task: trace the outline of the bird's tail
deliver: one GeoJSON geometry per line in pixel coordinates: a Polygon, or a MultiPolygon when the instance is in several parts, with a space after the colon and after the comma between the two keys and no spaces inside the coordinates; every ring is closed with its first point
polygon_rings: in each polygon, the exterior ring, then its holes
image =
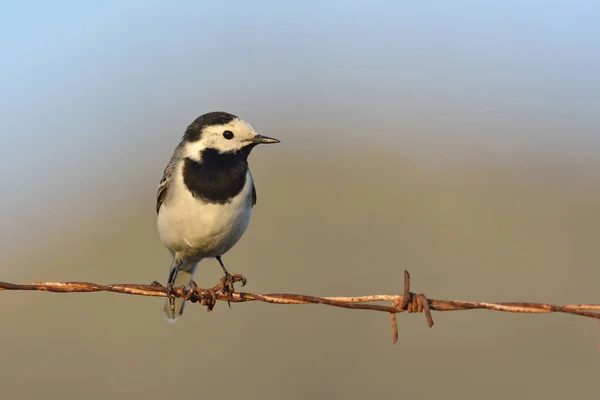
{"type": "MultiPolygon", "coordinates": [[[[185,286],[188,290],[191,283],[199,261],[184,261],[176,272],[174,270],[175,275],[173,287],[185,286]]],[[[164,312],[169,322],[175,322],[182,313],[185,305],[185,301],[182,298],[178,297],[177,298],[167,299],[164,306],[164,312]],[[171,305],[174,300],[174,313],[171,305]]],[[[176,267],[174,260],[171,269],[176,267]]]]}

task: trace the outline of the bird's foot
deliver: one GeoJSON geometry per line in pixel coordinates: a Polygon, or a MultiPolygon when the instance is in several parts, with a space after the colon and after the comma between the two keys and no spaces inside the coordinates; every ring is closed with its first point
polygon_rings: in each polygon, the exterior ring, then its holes
{"type": "Polygon", "coordinates": [[[244,276],[240,274],[236,274],[232,275],[228,273],[220,279],[220,285],[218,286],[224,294],[231,294],[235,292],[234,284],[240,281],[242,286],[246,286],[247,280],[244,276]]]}
{"type": "Polygon", "coordinates": [[[247,280],[244,276],[240,274],[236,274],[232,275],[227,272],[221,279],[219,287],[224,294],[231,294],[235,292],[234,283],[241,282],[242,286],[246,286],[247,280]]]}
{"type": "MultiPolygon", "coordinates": [[[[240,274],[236,274],[232,275],[227,272],[221,279],[221,283],[219,287],[224,294],[231,296],[235,292],[234,283],[241,282],[242,286],[246,286],[247,280],[244,276],[240,274]]],[[[230,301],[228,299],[228,304],[231,309],[230,301]]]]}
{"type": "Polygon", "coordinates": [[[235,281],[232,275],[227,272],[226,272],[224,276],[221,279],[221,286],[223,293],[227,294],[231,294],[235,292],[234,285],[235,281]]]}
{"type": "Polygon", "coordinates": [[[173,291],[173,286],[169,281],[166,286],[166,291],[167,297],[169,301],[169,306],[171,314],[171,316],[175,317],[175,297],[173,291]]]}
{"type": "Polygon", "coordinates": [[[242,287],[246,285],[247,283],[247,279],[241,274],[234,274],[233,277],[234,281],[237,282],[241,282],[241,285],[242,287]]]}
{"type": "MultiPolygon", "coordinates": [[[[234,281],[235,283],[233,276],[226,271],[225,270],[225,274],[221,279],[221,286],[223,293],[229,296],[234,293],[234,281]]],[[[228,300],[228,307],[231,308],[230,300],[228,300]]]]}

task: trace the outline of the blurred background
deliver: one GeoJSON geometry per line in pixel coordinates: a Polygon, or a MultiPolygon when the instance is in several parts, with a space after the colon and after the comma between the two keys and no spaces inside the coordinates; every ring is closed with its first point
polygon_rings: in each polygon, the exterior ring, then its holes
{"type": "MultiPolygon", "coordinates": [[[[330,296],[400,293],[404,268],[412,273],[414,290],[439,299],[573,303],[600,303],[600,132],[600,7],[594,2],[513,1],[477,2],[309,1],[298,2],[245,1],[0,2],[0,241],[1,280],[11,282],[78,280],[105,283],[147,283],[166,280],[170,259],[155,230],[155,191],[167,161],[189,122],[206,111],[227,110],[249,121],[258,132],[281,139],[281,145],[257,148],[250,157],[258,192],[258,203],[245,238],[224,258],[231,272],[246,274],[250,292],[286,292],[330,296]]],[[[217,396],[271,399],[403,397],[476,399],[596,397],[600,386],[600,329],[596,321],[564,315],[517,315],[482,311],[434,313],[435,327],[429,330],[422,315],[400,315],[400,342],[393,347],[387,314],[310,306],[281,306],[262,304],[218,304],[213,313],[191,304],[178,324],[166,324],[162,312],[163,299],[102,293],[65,295],[29,292],[0,292],[0,388],[9,398],[148,398],[217,396]]],[[[215,260],[203,261],[196,280],[202,287],[213,286],[222,274],[215,260]]]]}

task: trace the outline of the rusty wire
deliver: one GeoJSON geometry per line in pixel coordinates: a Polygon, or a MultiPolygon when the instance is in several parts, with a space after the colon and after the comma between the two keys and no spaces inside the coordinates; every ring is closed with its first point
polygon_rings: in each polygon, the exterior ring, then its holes
{"type": "MultiPolygon", "coordinates": [[[[194,282],[189,291],[182,287],[173,288],[172,296],[184,298],[193,303],[197,302],[207,307],[208,311],[212,310],[217,301],[238,302],[258,301],[277,304],[321,304],[337,307],[385,312],[389,313],[392,327],[392,344],[398,341],[398,331],[396,314],[401,312],[418,313],[424,312],[428,326],[433,327],[432,311],[448,311],[482,309],[519,313],[548,313],[555,312],[571,314],[600,320],[600,304],[555,305],[542,303],[512,302],[493,303],[431,299],[420,293],[411,293],[410,288],[410,274],[404,270],[404,290],[402,295],[373,295],[353,297],[321,297],[282,293],[260,294],[242,292],[226,293],[223,289],[227,283],[223,278],[220,284],[208,289],[199,288],[194,282]],[[390,306],[370,303],[392,301],[390,306]]],[[[168,297],[168,288],[155,281],[151,285],[129,284],[117,284],[107,285],[85,282],[35,282],[27,284],[19,284],[0,282],[0,290],[25,290],[46,291],[60,293],[89,292],[105,291],[126,294],[157,297],[168,297]]],[[[234,282],[240,282],[245,286],[246,280],[242,275],[232,275],[234,282]]]]}

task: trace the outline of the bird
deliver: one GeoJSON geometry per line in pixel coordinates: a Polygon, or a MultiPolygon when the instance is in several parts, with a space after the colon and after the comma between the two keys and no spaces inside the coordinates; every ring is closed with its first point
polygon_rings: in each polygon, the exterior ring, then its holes
{"type": "Polygon", "coordinates": [[[253,148],[259,144],[271,144],[281,142],[276,139],[256,133],[252,126],[237,116],[223,111],[214,111],[199,116],[188,126],[165,169],[156,194],[157,227],[161,241],[171,254],[172,260],[167,283],[168,296],[164,309],[168,321],[173,322],[182,314],[185,304],[185,299],[173,297],[171,292],[174,287],[184,286],[189,289],[199,262],[207,258],[216,258],[229,281],[231,277],[221,258],[241,239],[249,223],[252,209],[257,202],[257,196],[253,178],[248,165],[248,157],[253,148]]]}

